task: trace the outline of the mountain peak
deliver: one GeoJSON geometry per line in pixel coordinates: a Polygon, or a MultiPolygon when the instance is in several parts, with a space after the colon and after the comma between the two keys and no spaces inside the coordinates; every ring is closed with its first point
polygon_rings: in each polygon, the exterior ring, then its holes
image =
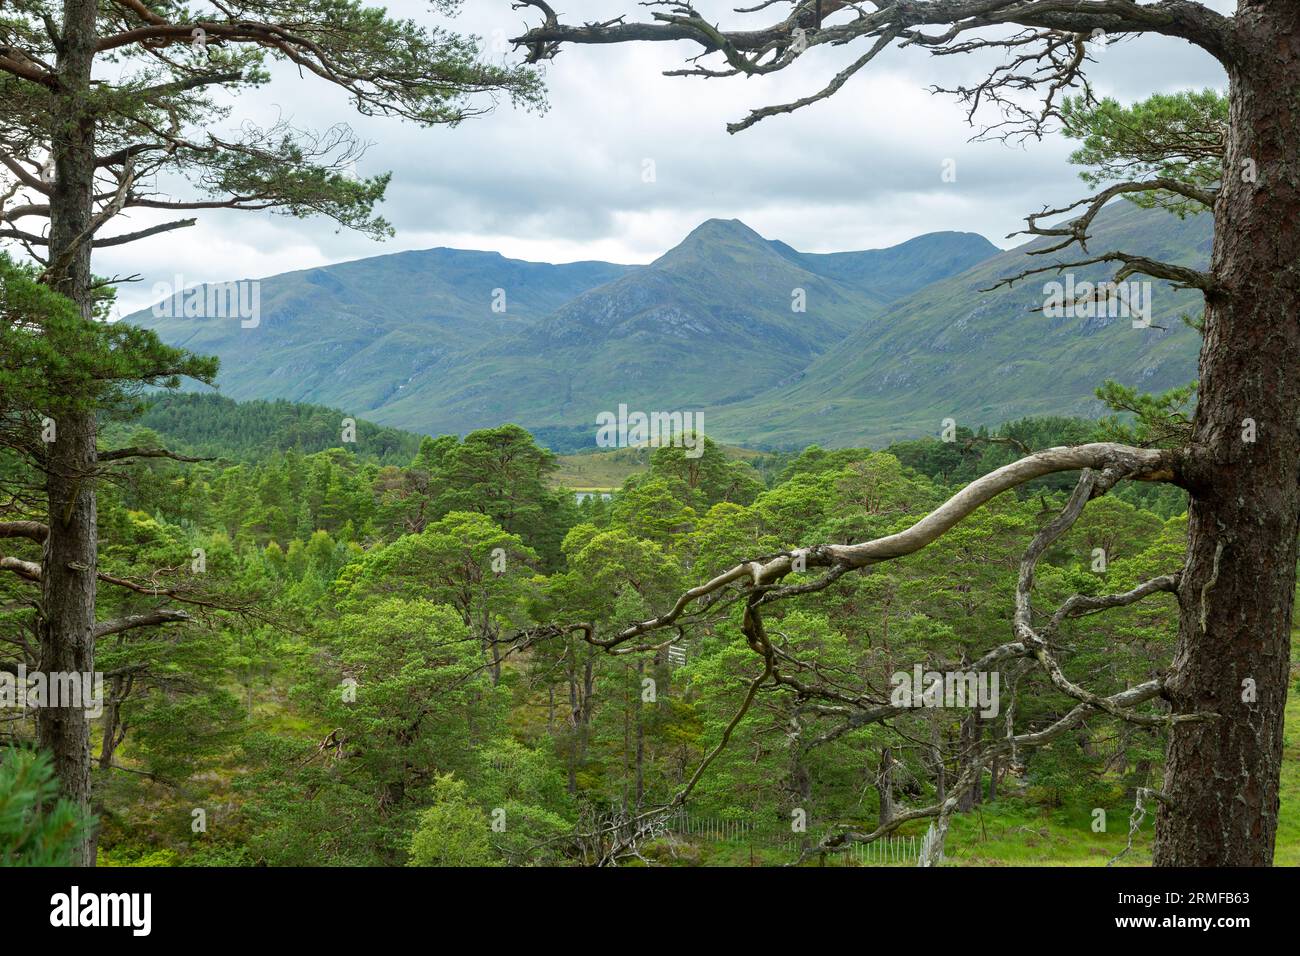
{"type": "Polygon", "coordinates": [[[749,241],[766,242],[761,236],[739,219],[729,219],[711,218],[704,221],[688,234],[684,242],[694,239],[739,239],[749,241]]]}
{"type": "Polygon", "coordinates": [[[685,262],[695,262],[704,260],[731,261],[738,258],[749,260],[757,256],[761,259],[773,253],[769,242],[740,220],[712,218],[704,221],[692,230],[682,241],[662,255],[653,265],[658,266],[669,266],[685,262]]]}

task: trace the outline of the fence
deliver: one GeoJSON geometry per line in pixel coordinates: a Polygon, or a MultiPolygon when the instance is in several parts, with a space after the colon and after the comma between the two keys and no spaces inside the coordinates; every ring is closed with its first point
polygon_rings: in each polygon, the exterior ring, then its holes
{"type": "MultiPolygon", "coordinates": [[[[678,836],[708,842],[726,842],[743,843],[784,852],[794,856],[816,840],[810,835],[795,834],[787,829],[774,829],[770,826],[758,826],[753,820],[699,817],[680,811],[667,819],[666,828],[678,836]]],[[[825,854],[823,861],[826,865],[882,866],[895,864],[916,866],[922,842],[915,836],[888,836],[869,843],[855,843],[840,851],[825,854]]]]}

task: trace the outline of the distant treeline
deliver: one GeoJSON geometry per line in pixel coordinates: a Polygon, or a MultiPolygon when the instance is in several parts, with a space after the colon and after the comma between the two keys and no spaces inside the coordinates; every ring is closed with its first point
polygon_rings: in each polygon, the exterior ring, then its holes
{"type": "Polygon", "coordinates": [[[296,450],[307,455],[343,445],[343,419],[355,418],[357,441],[353,449],[361,460],[406,464],[418,453],[422,436],[394,428],[378,425],[337,409],[282,400],[257,400],[238,402],[216,394],[173,393],[151,398],[143,415],[129,426],[119,426],[131,430],[143,428],[157,433],[171,450],[187,454],[249,461],[261,459],[272,453],[296,450]]]}
{"type": "MultiPolygon", "coordinates": [[[[125,431],[152,430],[171,451],[250,462],[288,451],[312,454],[341,446],[341,422],[350,415],[338,409],[283,400],[238,402],[215,394],[173,393],[151,398],[143,415],[129,426],[117,425],[125,431]]],[[[956,428],[950,442],[932,436],[894,443],[883,449],[914,472],[946,485],[965,484],[1034,450],[1110,439],[1103,422],[1077,417],[1044,416],[1019,419],[993,428],[956,428]]],[[[356,418],[358,441],[349,447],[361,462],[406,465],[418,454],[423,436],[356,418]]],[[[860,449],[823,449],[816,445],[796,451],[770,451],[749,461],[768,487],[787,479],[793,461],[824,457],[826,466],[855,459],[860,449]]],[[[1186,509],[1186,494],[1170,485],[1122,483],[1112,494],[1168,519],[1186,509]]],[[[545,426],[529,430],[537,444],[559,455],[592,450],[592,428],[545,426]]],[[[1072,488],[1077,476],[1065,472],[1030,482],[1021,491],[1022,496],[1072,488]]]]}

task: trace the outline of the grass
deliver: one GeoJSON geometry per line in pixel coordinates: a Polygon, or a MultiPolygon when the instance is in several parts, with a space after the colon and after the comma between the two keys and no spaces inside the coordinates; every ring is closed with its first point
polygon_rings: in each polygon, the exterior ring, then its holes
{"type": "MultiPolygon", "coordinates": [[[[1129,822],[1127,809],[1114,810],[1118,800],[1107,800],[1106,832],[1092,832],[1092,807],[1073,805],[1052,809],[1014,798],[979,807],[971,813],[954,818],[944,852],[950,865],[969,866],[1103,866],[1123,852],[1128,840],[1129,822]]],[[[1149,813],[1134,836],[1132,849],[1121,858],[1116,865],[1133,866],[1149,865],[1155,816],[1149,813]]]]}
{"type": "Polygon", "coordinates": [[[1281,771],[1279,824],[1275,847],[1274,866],[1300,866],[1300,693],[1293,692],[1289,698],[1285,716],[1284,749],[1281,771]]]}
{"type": "MultiPolygon", "coordinates": [[[[628,477],[648,470],[652,449],[648,447],[632,447],[557,456],[558,469],[551,478],[553,486],[577,492],[611,492],[620,489],[628,477]]],[[[723,452],[728,458],[747,461],[760,457],[764,452],[737,446],[721,446],[723,452]]]]}
{"type": "MultiPolygon", "coordinates": [[[[1125,802],[1118,789],[1107,801],[1106,832],[1092,831],[1093,807],[1077,802],[1054,808],[1035,801],[1032,793],[1003,798],[952,818],[945,848],[945,864],[951,866],[1103,866],[1123,852],[1128,841],[1130,804],[1125,802]]],[[[1291,694],[1286,708],[1279,822],[1274,859],[1274,866],[1300,866],[1300,693],[1291,694]]],[[[743,839],[713,843],[690,839],[661,861],[675,865],[750,866],[750,845],[743,839]]],[[[1155,817],[1150,812],[1134,835],[1132,847],[1115,866],[1150,866],[1155,817]]],[[[755,865],[781,865],[793,861],[793,855],[762,846],[753,851],[755,865]]],[[[925,823],[904,825],[899,834],[920,836],[925,830],[925,823]]],[[[844,866],[848,860],[828,858],[825,865],[844,866]]],[[[816,858],[804,865],[818,866],[816,858]]]]}
{"type": "Polygon", "coordinates": [[[616,491],[630,475],[648,470],[650,448],[621,448],[604,451],[558,456],[557,461],[559,467],[551,479],[554,486],[575,491],[616,491]]]}
{"type": "MultiPolygon", "coordinates": [[[[947,857],[956,865],[978,866],[1019,865],[1102,866],[1124,848],[1128,831],[1127,813],[1108,811],[1107,833],[1092,833],[1090,808],[1080,807],[1052,811],[1026,802],[1006,800],[982,807],[982,812],[955,816],[947,843],[947,857]]],[[[1300,866],[1300,694],[1291,693],[1286,707],[1279,821],[1274,858],[1274,866],[1300,866]]],[[[1117,865],[1149,865],[1154,820],[1150,814],[1134,837],[1133,848],[1117,865]]]]}

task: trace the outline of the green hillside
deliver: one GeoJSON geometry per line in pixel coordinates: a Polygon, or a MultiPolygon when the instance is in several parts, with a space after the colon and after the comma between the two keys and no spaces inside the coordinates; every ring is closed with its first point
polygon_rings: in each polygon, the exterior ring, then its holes
{"type": "MultiPolygon", "coordinates": [[[[1195,379],[1200,336],[1180,320],[1180,314],[1198,309],[1199,294],[1173,290],[1166,282],[1151,283],[1152,328],[1136,329],[1128,316],[1050,318],[1032,310],[1044,305],[1044,283],[1059,278],[1055,273],[1024,279],[1010,288],[983,291],[999,280],[1034,266],[1086,257],[1079,254],[1035,257],[1026,253],[1049,243],[1040,239],[986,260],[958,275],[933,283],[894,303],[813,363],[795,379],[747,401],[709,411],[710,432],[721,440],[764,446],[795,447],[814,442],[833,446],[878,445],[895,439],[938,433],[945,417],[965,426],[989,425],[1030,415],[1098,415],[1102,409],[1092,393],[1107,378],[1155,392],[1195,379]]],[[[1194,266],[1208,262],[1212,234],[1209,216],[1180,219],[1161,211],[1145,211],[1122,201],[1106,209],[1096,220],[1090,249],[1094,254],[1116,249],[1194,266]]],[[[1076,282],[1109,280],[1116,267],[1103,265],[1074,269],[1076,282]]]]}
{"type": "Polygon", "coordinates": [[[998,253],[998,248],[976,233],[942,232],[923,235],[887,249],[819,254],[801,253],[780,242],[772,243],[781,254],[816,274],[862,288],[893,301],[934,282],[958,274],[998,253]]]}
{"type": "Polygon", "coordinates": [[[581,295],[515,337],[485,347],[463,362],[447,362],[419,374],[402,397],[384,407],[383,419],[403,427],[462,430],[514,419],[528,425],[586,424],[622,403],[642,410],[695,410],[720,401],[738,401],[752,396],[764,382],[785,380],[882,309],[885,297],[816,274],[788,260],[763,238],[737,221],[710,220],[651,265],[581,295]],[[796,289],[806,296],[806,311],[794,311],[796,289]]]}
{"type": "MultiPolygon", "coordinates": [[[[1034,415],[1098,415],[1094,389],[1107,378],[1155,391],[1194,379],[1199,338],[1179,317],[1197,307],[1197,295],[1151,283],[1152,327],[1137,329],[1125,315],[1047,317],[1040,311],[1050,273],[988,292],[999,279],[1075,255],[1028,256],[1044,239],[1002,252],[972,233],[933,233],[881,250],[810,255],[763,237],[738,220],[708,220],[651,265],[638,267],[592,262],[556,266],[505,259],[494,253],[439,249],[380,257],[263,279],[261,323],[247,330],[233,319],[156,318],[147,311],[132,317],[177,345],[222,357],[221,391],[232,398],[283,398],[326,405],[391,426],[428,434],[461,433],[513,420],[561,452],[589,448],[596,414],[625,404],[638,411],[703,411],[705,431],[728,443],[771,448],[871,445],[938,432],[946,417],[971,428],[1034,415]],[[491,311],[496,288],[506,295],[506,313],[491,311]]],[[[1118,201],[1097,217],[1091,251],[1121,249],[1190,265],[1206,261],[1212,239],[1209,217],[1177,217],[1118,201]]],[[[1073,270],[1076,282],[1106,280],[1114,269],[1103,265],[1073,270]]]]}
{"type": "Polygon", "coordinates": [[[157,317],[146,309],[125,319],[154,330],[168,343],[222,358],[220,384],[225,395],[238,399],[284,399],[341,407],[356,415],[377,409],[399,396],[414,376],[452,355],[461,356],[486,339],[512,334],[520,324],[534,321],[585,290],[621,276],[636,267],[594,262],[553,265],[508,259],[494,252],[437,249],[393,254],[275,276],[261,280],[261,316],[257,327],[245,328],[232,318],[157,317]],[[494,289],[506,290],[506,313],[492,312],[494,289]]]}
{"type": "Polygon", "coordinates": [[[591,262],[556,266],[508,260],[496,254],[442,249],[380,257],[268,278],[261,283],[261,321],[252,329],[231,318],[158,318],[149,309],[128,319],[156,330],[167,342],[222,358],[222,393],[236,399],[279,398],[330,405],[385,424],[431,434],[458,433],[513,420],[573,451],[590,444],[595,415],[624,403],[643,410],[693,410],[750,399],[775,382],[793,381],[816,357],[881,313],[894,298],[990,257],[997,249],[982,237],[964,233],[934,233],[886,250],[808,255],[764,238],[738,221],[709,220],[654,263],[640,268],[591,262]],[[506,313],[490,309],[496,289],[505,291],[506,313]]]}

